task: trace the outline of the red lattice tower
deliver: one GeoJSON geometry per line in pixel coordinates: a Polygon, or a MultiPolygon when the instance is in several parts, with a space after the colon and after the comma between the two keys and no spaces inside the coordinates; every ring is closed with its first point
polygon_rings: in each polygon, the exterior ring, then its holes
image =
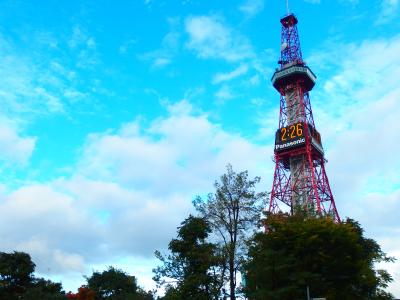
{"type": "Polygon", "coordinates": [[[309,93],[315,85],[316,77],[303,60],[301,50],[297,27],[298,20],[294,14],[288,14],[280,20],[282,25],[281,40],[281,56],[279,62],[280,68],[277,69],[272,78],[273,85],[280,93],[280,106],[279,127],[276,133],[275,142],[275,168],[273,184],[270,198],[269,213],[288,212],[293,213],[298,209],[305,211],[311,215],[330,215],[336,222],[340,221],[325,169],[325,163],[324,152],[321,141],[321,137],[315,126],[310,102],[309,93]]]}

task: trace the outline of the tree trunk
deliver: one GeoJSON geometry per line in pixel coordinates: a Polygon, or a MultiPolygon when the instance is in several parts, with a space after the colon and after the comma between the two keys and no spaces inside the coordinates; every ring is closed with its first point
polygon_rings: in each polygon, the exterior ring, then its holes
{"type": "Polygon", "coordinates": [[[230,300],[234,300],[236,299],[235,292],[235,284],[236,280],[235,276],[235,272],[234,267],[235,269],[234,260],[232,256],[231,256],[229,260],[229,266],[230,284],[230,300]]]}

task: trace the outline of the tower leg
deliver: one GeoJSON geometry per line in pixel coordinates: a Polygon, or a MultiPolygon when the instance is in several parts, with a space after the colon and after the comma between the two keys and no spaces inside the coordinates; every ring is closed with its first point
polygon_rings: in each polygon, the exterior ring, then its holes
{"type": "Polygon", "coordinates": [[[319,160],[313,158],[311,151],[304,153],[299,153],[289,158],[286,158],[287,163],[277,155],[275,159],[275,169],[272,190],[270,197],[269,212],[273,214],[283,212],[293,214],[300,210],[305,212],[309,215],[319,216],[328,215],[336,222],[340,222],[340,218],[337,211],[325,170],[323,157],[319,160]]]}

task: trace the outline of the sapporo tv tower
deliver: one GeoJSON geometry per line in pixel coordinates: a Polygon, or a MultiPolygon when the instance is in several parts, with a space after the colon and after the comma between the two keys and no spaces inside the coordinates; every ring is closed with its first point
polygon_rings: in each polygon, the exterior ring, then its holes
{"type": "Polygon", "coordinates": [[[309,93],[315,85],[316,77],[303,60],[297,28],[298,21],[295,15],[288,11],[287,15],[280,20],[282,25],[281,36],[281,54],[278,62],[280,66],[272,76],[272,84],[280,94],[280,104],[279,127],[276,133],[274,154],[275,168],[272,190],[270,196],[269,213],[273,214],[283,211],[293,213],[297,210],[301,210],[311,215],[330,215],[336,223],[340,221],[325,169],[325,159],[320,134],[317,130],[314,122],[309,93]]]}

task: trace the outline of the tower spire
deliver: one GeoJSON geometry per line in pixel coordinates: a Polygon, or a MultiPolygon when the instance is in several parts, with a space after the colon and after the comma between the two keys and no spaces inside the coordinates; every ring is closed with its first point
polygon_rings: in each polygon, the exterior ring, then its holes
{"type": "MultiPolygon", "coordinates": [[[[280,94],[280,112],[278,129],[276,133],[274,155],[275,169],[269,208],[269,213],[288,212],[292,214],[299,210],[304,211],[311,215],[330,215],[336,222],[340,221],[325,169],[326,158],[325,160],[320,134],[317,130],[314,122],[309,93],[315,85],[316,77],[303,60],[297,26],[298,20],[293,13],[289,13],[280,20],[281,26],[281,50],[279,64],[281,68],[277,69],[272,78],[272,84],[280,94]]],[[[286,2],[288,11],[288,0],[286,2]]]]}
{"type": "Polygon", "coordinates": [[[290,13],[284,17],[280,21],[282,26],[281,35],[281,53],[279,63],[282,67],[287,64],[292,63],[303,63],[300,41],[298,33],[297,26],[298,20],[294,14],[290,13]]]}

